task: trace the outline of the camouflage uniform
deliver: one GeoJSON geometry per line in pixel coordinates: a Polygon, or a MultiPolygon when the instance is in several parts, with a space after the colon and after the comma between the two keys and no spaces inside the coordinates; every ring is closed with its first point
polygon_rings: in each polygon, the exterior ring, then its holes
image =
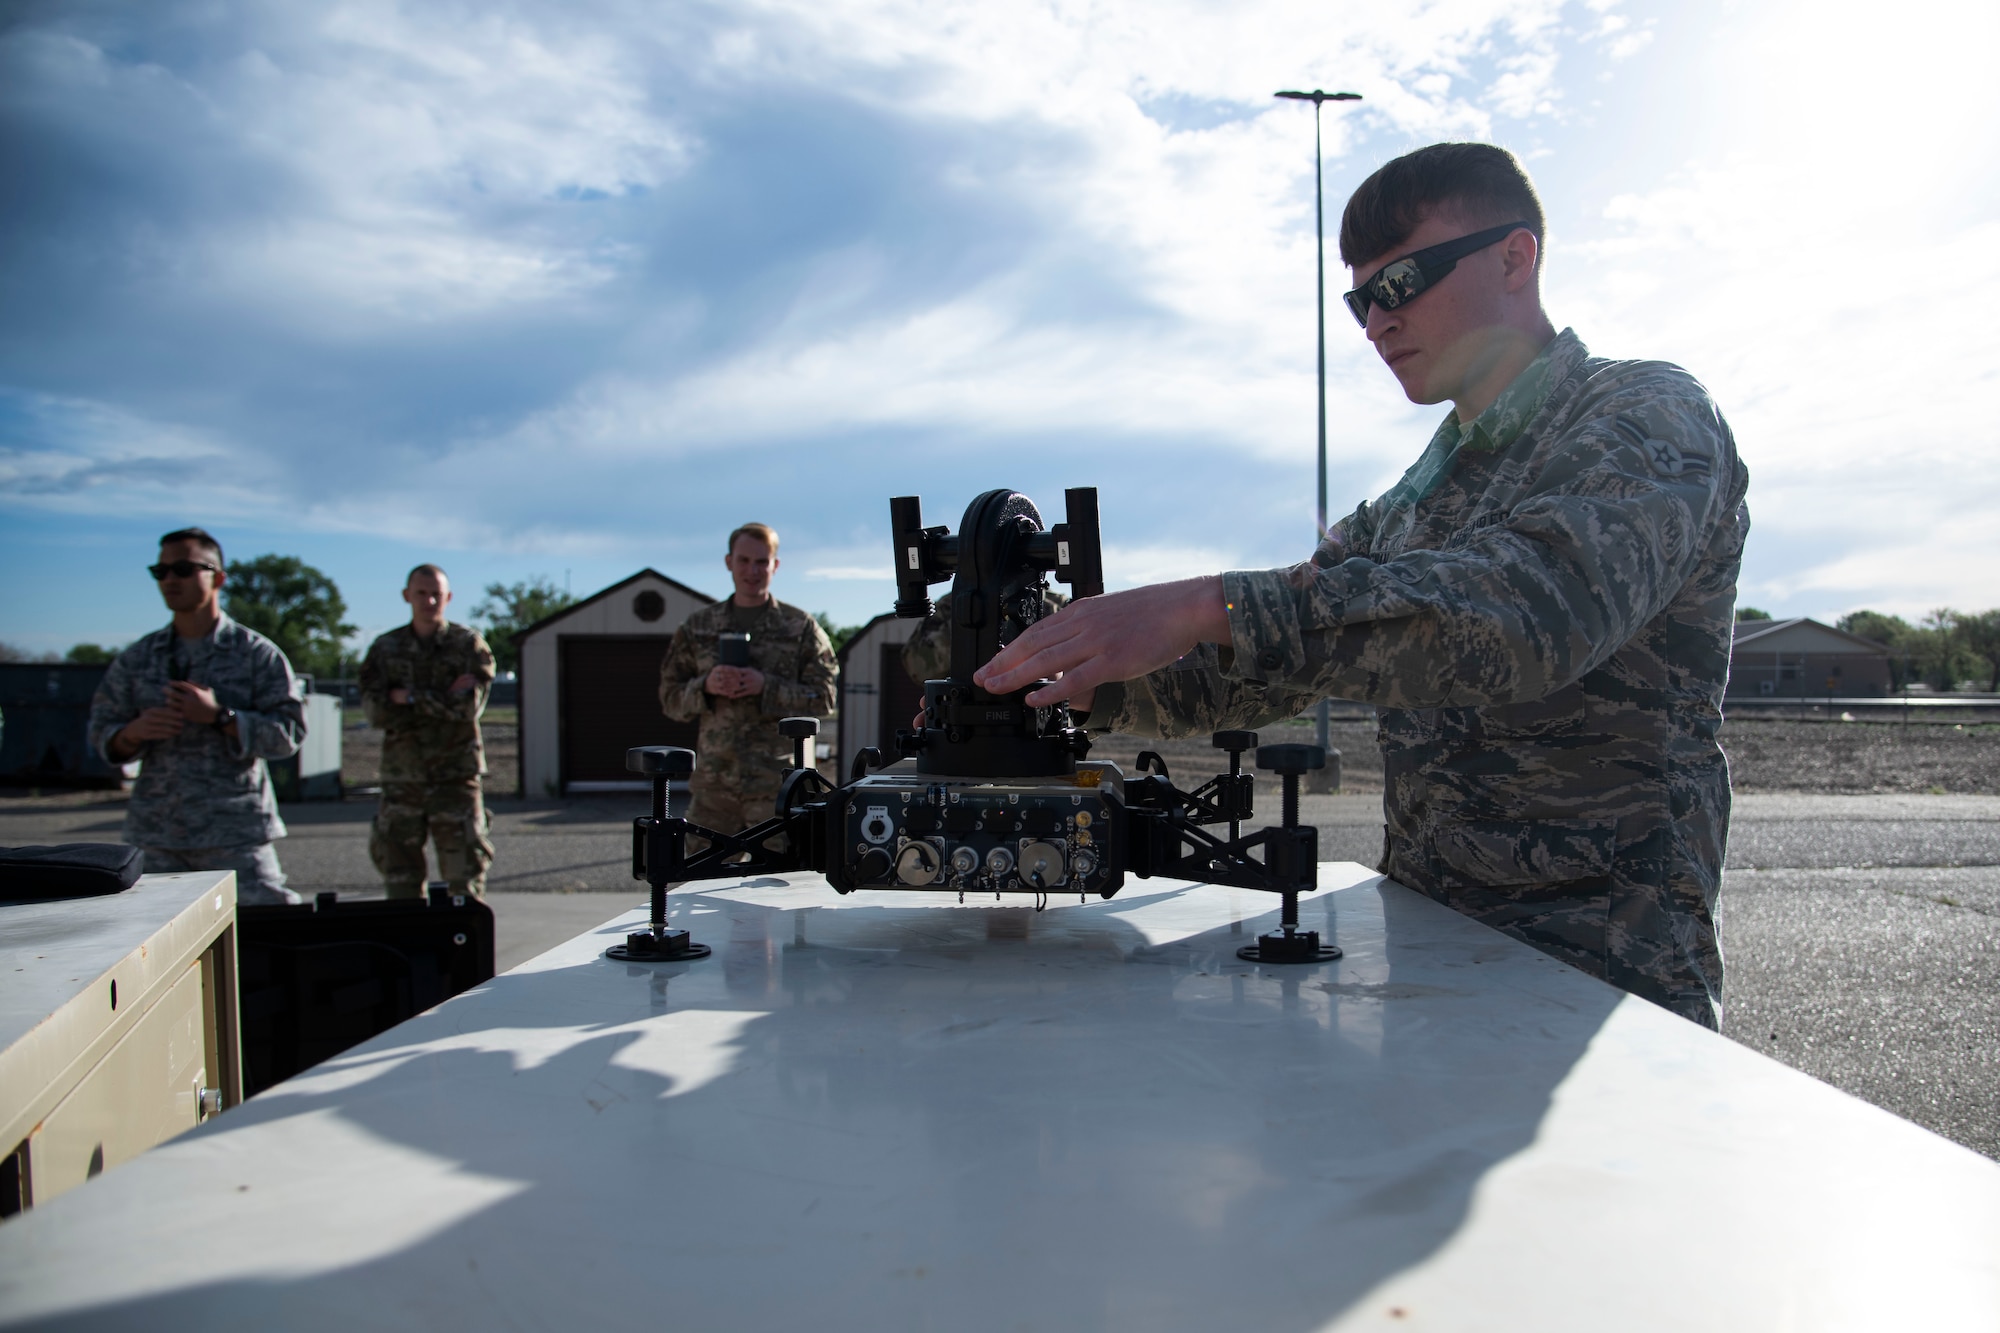
{"type": "Polygon", "coordinates": [[[406,625],[382,635],[371,645],[359,675],[363,702],[369,720],[384,730],[381,770],[382,792],[370,839],[370,855],[392,898],[420,895],[426,878],[425,841],[428,835],[436,852],[439,874],[457,892],[482,895],[493,852],[480,786],[485,762],[479,722],[494,675],[494,659],[481,635],[470,627],[446,622],[426,639],[406,625]],[[471,691],[449,694],[450,683],[468,673],[477,681],[471,691]],[[388,696],[397,686],[409,689],[409,702],[395,705],[388,696]]]}
{"type": "MultiPolygon", "coordinates": [[[[901,659],[906,672],[920,687],[926,680],[946,678],[949,672],[951,639],[951,594],[947,593],[936,601],[932,615],[923,622],[903,647],[901,659]]],[[[1067,604],[1067,596],[1052,589],[1044,592],[1044,615],[1052,614],[1067,604]]],[[[900,719],[898,725],[908,724],[900,719]]]]}
{"type": "Polygon", "coordinates": [[[237,740],[210,726],[189,725],[175,738],[144,743],[137,754],[140,767],[125,817],[124,840],[145,850],[147,873],[205,869],[235,869],[240,904],[299,902],[299,896],[288,889],[270,842],[286,835],[265,761],[295,755],[306,733],[302,696],[285,655],[271,641],[222,614],[208,637],[182,641],[170,626],[140,638],[114,660],[93,696],[88,728],[89,745],[108,763],[118,765],[106,748],[114,735],[147,708],[165,705],[169,680],[183,679],[212,689],[220,705],[237,711],[237,740]]]}
{"type": "Polygon", "coordinates": [[[1746,476],[1729,429],[1701,384],[1668,363],[1595,359],[1568,330],[1464,431],[1449,418],[1398,486],[1341,523],[1305,565],[1223,576],[1232,637],[1142,680],[1098,691],[1094,724],[1163,735],[1291,717],[1322,695],[1376,703],[1385,765],[1385,874],[1591,973],[1710,1027],[1720,1026],[1723,968],[1715,917],[1730,800],[1727,766],[1718,742],[1737,578],[1747,528],[1746,476]]]}
{"type": "Polygon", "coordinates": [[[772,598],[742,625],[732,615],[733,598],[695,611],[677,631],[661,664],[660,701],[666,716],[681,721],[699,720],[699,763],[691,785],[694,799],[688,817],[693,823],[732,833],[775,814],[778,786],[789,767],[793,745],[778,734],[775,723],[784,716],[826,715],[834,705],[836,660],[829,640],[812,615],[772,598]],[[706,672],[718,664],[717,644],[720,634],[740,630],[750,634],[750,665],[764,674],[763,693],[743,699],[722,699],[704,692],[706,672]]]}

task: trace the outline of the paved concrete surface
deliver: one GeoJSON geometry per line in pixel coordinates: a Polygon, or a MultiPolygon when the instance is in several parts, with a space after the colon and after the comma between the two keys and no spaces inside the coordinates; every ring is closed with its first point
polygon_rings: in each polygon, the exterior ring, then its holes
{"type": "MultiPolygon", "coordinates": [[[[1727,1032],[1747,1045],[1996,1158],[2000,1158],[2000,797],[1747,794],[1737,797],[1721,911],[1729,971],[1727,1032]]],[[[493,832],[499,852],[491,887],[503,970],[641,903],[645,889],[629,878],[629,822],[643,804],[633,796],[584,800],[496,802],[493,832]]],[[[291,836],[279,846],[295,887],[364,897],[380,893],[365,851],[372,806],[355,803],[287,807],[291,836]]],[[[123,798],[78,796],[0,800],[0,845],[118,838],[123,798]]],[[[1301,814],[1321,828],[1321,856],[1374,864],[1382,846],[1379,795],[1303,796],[1301,814]]]]}
{"type": "Polygon", "coordinates": [[[2000,866],[1986,865],[1932,868],[1735,870],[1725,874],[1723,921],[1727,974],[1726,1032],[1743,1043],[1979,1151],[2000,1159],[2000,866]]]}

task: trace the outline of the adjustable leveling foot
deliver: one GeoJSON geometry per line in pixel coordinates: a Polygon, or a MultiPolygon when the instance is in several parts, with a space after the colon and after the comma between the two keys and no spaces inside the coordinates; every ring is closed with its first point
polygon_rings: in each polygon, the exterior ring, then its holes
{"type": "Polygon", "coordinates": [[[657,962],[688,961],[708,957],[712,951],[709,945],[693,942],[688,931],[668,928],[656,921],[647,930],[628,934],[625,944],[612,946],[606,950],[605,956],[613,960],[636,962],[657,962]]]}
{"type": "Polygon", "coordinates": [[[638,747],[627,751],[627,768],[648,775],[652,785],[652,816],[635,820],[635,875],[643,874],[650,886],[650,922],[647,929],[627,934],[625,943],[607,948],[604,956],[616,961],[657,963],[687,961],[708,957],[712,951],[708,945],[694,942],[686,930],[670,928],[666,922],[667,873],[646,850],[650,842],[664,834],[676,785],[684,794],[696,760],[692,751],[675,747],[638,747]]]}
{"type": "MultiPolygon", "coordinates": [[[[1283,891],[1280,930],[1259,935],[1257,943],[1240,947],[1236,954],[1244,960],[1269,964],[1310,964],[1335,960],[1343,956],[1340,947],[1321,943],[1318,932],[1298,929],[1297,890],[1283,891]]],[[[1282,828],[1289,834],[1298,829],[1298,783],[1303,772],[1324,767],[1325,752],[1317,745],[1283,744],[1258,747],[1256,754],[1259,767],[1278,771],[1283,784],[1282,828]]],[[[1282,846],[1285,855],[1308,855],[1304,848],[1316,848],[1316,842],[1290,838],[1273,845],[1271,854],[1277,857],[1282,846]]],[[[1316,861],[1316,849],[1310,855],[1316,861]]]]}

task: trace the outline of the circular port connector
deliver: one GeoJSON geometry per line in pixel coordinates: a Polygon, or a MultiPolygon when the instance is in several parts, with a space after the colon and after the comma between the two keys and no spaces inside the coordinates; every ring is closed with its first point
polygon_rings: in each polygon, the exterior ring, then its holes
{"type": "Polygon", "coordinates": [[[1094,872],[1097,866],[1097,858],[1095,853],[1089,850],[1079,850],[1073,858],[1073,866],[1075,873],[1079,879],[1086,879],[1094,872]]]}
{"type": "Polygon", "coordinates": [[[896,858],[895,866],[898,880],[905,885],[916,886],[930,885],[939,878],[942,865],[937,849],[927,842],[912,842],[905,845],[896,858]]]}
{"type": "Polygon", "coordinates": [[[961,876],[970,875],[978,869],[980,862],[977,851],[970,846],[958,846],[951,854],[949,864],[954,873],[961,876]]]}
{"type": "Polygon", "coordinates": [[[1031,888],[1044,890],[1060,886],[1066,879],[1066,859],[1061,846],[1045,841],[1034,841],[1021,848],[1018,874],[1021,880],[1031,888]]]}
{"type": "Polygon", "coordinates": [[[989,851],[985,859],[986,869],[997,879],[1003,879],[1012,872],[1015,862],[1014,852],[1005,847],[997,847],[989,851]]]}

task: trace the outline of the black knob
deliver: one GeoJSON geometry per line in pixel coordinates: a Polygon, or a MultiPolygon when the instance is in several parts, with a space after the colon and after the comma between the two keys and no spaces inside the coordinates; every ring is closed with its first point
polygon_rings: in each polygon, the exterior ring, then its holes
{"type": "Polygon", "coordinates": [[[860,856],[855,867],[856,880],[864,884],[877,884],[887,881],[893,869],[893,863],[887,851],[880,848],[872,848],[860,856]]]}
{"type": "Polygon", "coordinates": [[[1325,751],[1317,745],[1293,743],[1260,746],[1255,753],[1258,767],[1284,774],[1299,774],[1324,768],[1325,762],[1325,751]]]}
{"type": "Polygon", "coordinates": [[[681,747],[659,746],[628,748],[626,759],[627,770],[654,776],[664,776],[672,780],[684,780],[690,777],[697,765],[695,751],[681,747]]]}
{"type": "Polygon", "coordinates": [[[1215,732],[1212,739],[1213,747],[1219,750],[1238,752],[1255,748],[1259,741],[1258,732],[1246,730],[1224,730],[1215,732]]]}
{"type": "Polygon", "coordinates": [[[778,729],[782,737],[790,739],[800,739],[816,736],[819,728],[819,721],[816,717],[804,716],[782,718],[778,724],[778,729]]]}

